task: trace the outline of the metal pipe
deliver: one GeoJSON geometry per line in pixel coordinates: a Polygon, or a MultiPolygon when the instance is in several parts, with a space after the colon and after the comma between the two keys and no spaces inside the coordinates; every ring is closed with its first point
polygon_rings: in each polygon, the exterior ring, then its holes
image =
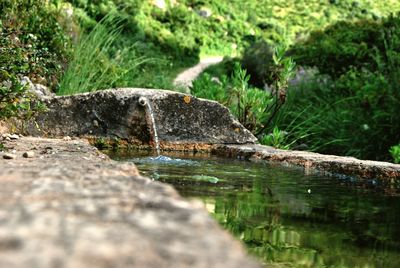
{"type": "Polygon", "coordinates": [[[140,97],[138,101],[139,105],[145,107],[147,104],[147,99],[144,97],[140,97]]]}

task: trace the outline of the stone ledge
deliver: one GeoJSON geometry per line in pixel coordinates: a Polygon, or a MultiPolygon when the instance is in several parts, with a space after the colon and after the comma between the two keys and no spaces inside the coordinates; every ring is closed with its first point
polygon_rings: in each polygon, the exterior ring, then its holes
{"type": "Polygon", "coordinates": [[[272,147],[254,144],[247,145],[219,145],[214,147],[213,152],[218,155],[230,157],[236,157],[254,160],[263,160],[285,164],[300,166],[307,170],[315,170],[333,174],[339,174],[353,176],[362,179],[379,179],[388,184],[398,183],[400,179],[400,165],[386,162],[364,160],[360,160],[353,157],[344,157],[332,155],[325,155],[311,152],[279,150],[272,147]]]}
{"type": "Polygon", "coordinates": [[[214,101],[201,99],[185,94],[164,90],[160,90],[136,88],[125,88],[123,89],[113,89],[75,95],[56,97],[43,100],[44,104],[48,107],[48,111],[40,114],[28,122],[16,126],[17,131],[33,136],[61,137],[66,136],[91,136],[123,139],[131,144],[155,147],[155,134],[152,126],[154,120],[156,127],[159,141],[167,143],[184,143],[215,144],[234,143],[239,144],[254,143],[258,140],[232,116],[227,108],[214,101]]]}
{"type": "Polygon", "coordinates": [[[239,242],[235,240],[212,220],[200,202],[189,202],[180,197],[172,187],[140,176],[134,164],[115,162],[99,152],[86,141],[78,139],[64,140],[22,137],[17,140],[6,141],[5,146],[16,155],[16,159],[10,160],[0,159],[0,180],[2,185],[0,192],[0,267],[69,267],[73,268],[94,267],[158,267],[234,267],[262,267],[247,256],[239,242]],[[22,158],[23,151],[34,151],[34,158],[22,158]]]}

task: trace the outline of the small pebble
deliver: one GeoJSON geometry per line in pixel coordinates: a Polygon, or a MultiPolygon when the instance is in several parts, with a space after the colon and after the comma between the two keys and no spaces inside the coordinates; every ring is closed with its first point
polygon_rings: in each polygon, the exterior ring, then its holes
{"type": "Polygon", "coordinates": [[[12,140],[18,140],[20,138],[19,135],[15,134],[13,134],[8,137],[12,140]]]}
{"type": "Polygon", "coordinates": [[[28,158],[33,158],[35,155],[36,154],[32,151],[28,151],[23,153],[23,157],[28,158]]]}
{"type": "Polygon", "coordinates": [[[6,159],[15,159],[16,157],[16,155],[14,154],[9,153],[5,153],[4,155],[3,153],[3,158],[6,159]]]}

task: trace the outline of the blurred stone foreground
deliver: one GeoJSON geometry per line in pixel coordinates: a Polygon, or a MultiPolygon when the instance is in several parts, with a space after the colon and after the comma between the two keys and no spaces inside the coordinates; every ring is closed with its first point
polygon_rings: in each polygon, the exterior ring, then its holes
{"type": "Polygon", "coordinates": [[[140,176],[134,164],[113,161],[90,145],[88,141],[77,137],[116,139],[125,143],[149,148],[155,146],[155,132],[152,126],[152,121],[156,123],[161,148],[194,149],[204,149],[214,144],[255,142],[255,138],[232,117],[227,109],[214,102],[197,99],[187,95],[163,91],[137,89],[104,91],[67,97],[49,97],[42,100],[49,110],[26,122],[9,122],[0,126],[0,140],[4,145],[5,152],[0,154],[0,267],[27,268],[70,268],[107,267],[111,268],[126,267],[150,268],[175,267],[205,267],[249,268],[262,266],[247,256],[241,244],[225,231],[210,217],[200,201],[189,201],[184,199],[170,186],[140,176]],[[5,134],[10,131],[34,137],[5,134]],[[155,118],[151,119],[152,112],[155,118]]]}
{"type": "Polygon", "coordinates": [[[261,267],[244,254],[243,247],[213,221],[200,202],[190,202],[180,197],[172,187],[140,176],[134,164],[112,161],[84,140],[78,139],[52,139],[25,137],[4,139],[5,148],[15,159],[0,159],[0,267],[55,267],[69,267],[73,268],[100,267],[224,267],[261,267]],[[27,159],[21,155],[29,151],[30,155],[27,159]]]}

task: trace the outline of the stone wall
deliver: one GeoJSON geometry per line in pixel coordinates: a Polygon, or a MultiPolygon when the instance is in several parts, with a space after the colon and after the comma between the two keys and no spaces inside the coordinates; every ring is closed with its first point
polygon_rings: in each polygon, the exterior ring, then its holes
{"type": "Polygon", "coordinates": [[[150,114],[150,108],[153,114],[159,140],[163,144],[218,144],[243,144],[256,142],[256,138],[236,120],[232,116],[229,110],[216,102],[196,98],[189,95],[169,91],[132,88],[108,90],[70,96],[57,97],[43,100],[49,110],[34,118],[24,126],[24,132],[29,135],[54,137],[67,136],[88,136],[117,138],[127,140],[132,144],[141,145],[154,145],[155,137],[150,114]],[[139,103],[140,100],[148,103],[139,103]]]}

